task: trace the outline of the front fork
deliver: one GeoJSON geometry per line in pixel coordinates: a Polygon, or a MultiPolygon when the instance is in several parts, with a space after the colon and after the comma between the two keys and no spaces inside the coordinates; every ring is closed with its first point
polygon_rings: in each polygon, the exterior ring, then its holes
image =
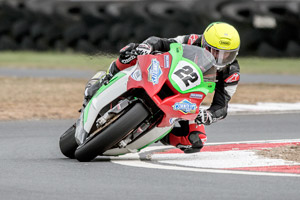
{"type": "Polygon", "coordinates": [[[79,145],[83,144],[85,140],[89,137],[93,137],[98,133],[104,128],[110,124],[109,122],[117,116],[121,114],[128,106],[137,100],[134,99],[134,100],[125,99],[121,101],[116,105],[112,108],[108,110],[105,114],[96,120],[96,124],[97,130],[90,134],[89,134],[84,130],[83,121],[83,117],[84,111],[82,111],[80,116],[76,123],[76,130],[75,135],[76,141],[79,145]]]}

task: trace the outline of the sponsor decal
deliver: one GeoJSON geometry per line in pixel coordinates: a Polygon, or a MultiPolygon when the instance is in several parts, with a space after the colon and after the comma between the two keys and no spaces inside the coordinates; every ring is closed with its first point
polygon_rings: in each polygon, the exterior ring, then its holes
{"type": "Polygon", "coordinates": [[[135,59],[136,59],[136,56],[130,56],[129,58],[125,59],[120,59],[120,62],[123,64],[128,64],[135,59]]]}
{"type": "Polygon", "coordinates": [[[169,64],[169,55],[164,55],[164,68],[169,68],[170,67],[169,64]]]}
{"type": "Polygon", "coordinates": [[[131,78],[137,81],[141,81],[142,79],[142,74],[140,68],[139,67],[131,74],[131,78]]]}
{"type": "Polygon", "coordinates": [[[174,124],[178,118],[170,118],[169,121],[170,125],[174,124]]]}
{"type": "Polygon", "coordinates": [[[180,111],[185,114],[191,113],[195,113],[197,108],[197,105],[196,104],[189,101],[185,99],[184,100],[180,102],[176,102],[172,107],[173,107],[173,110],[180,111]]]}
{"type": "Polygon", "coordinates": [[[234,82],[239,81],[240,77],[239,73],[235,73],[233,74],[226,79],[225,80],[226,83],[230,83],[234,82]]]}
{"type": "Polygon", "coordinates": [[[191,93],[190,96],[190,98],[201,99],[203,99],[203,94],[191,93]]]}
{"type": "Polygon", "coordinates": [[[230,46],[229,45],[231,44],[230,41],[222,40],[221,41],[220,39],[219,44],[224,45],[230,46]]]}
{"type": "Polygon", "coordinates": [[[159,78],[161,77],[162,73],[162,72],[159,61],[155,59],[153,59],[151,60],[151,64],[148,68],[148,81],[153,83],[153,85],[158,84],[159,82],[159,78]]]}
{"type": "Polygon", "coordinates": [[[188,40],[188,44],[191,45],[200,37],[196,34],[192,34],[192,36],[191,34],[188,40]]]}

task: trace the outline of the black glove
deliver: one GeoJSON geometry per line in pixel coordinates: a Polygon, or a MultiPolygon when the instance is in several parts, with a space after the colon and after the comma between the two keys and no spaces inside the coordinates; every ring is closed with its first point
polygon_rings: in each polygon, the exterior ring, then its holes
{"type": "Polygon", "coordinates": [[[124,64],[128,64],[135,59],[136,59],[138,55],[144,55],[149,54],[151,53],[153,48],[152,47],[150,44],[144,43],[138,44],[134,43],[130,43],[121,49],[120,52],[119,61],[124,64]]]}
{"type": "Polygon", "coordinates": [[[199,113],[195,120],[195,122],[199,125],[203,124],[206,125],[210,125],[213,121],[213,117],[211,112],[207,110],[202,109],[199,113]]]}
{"type": "Polygon", "coordinates": [[[150,44],[146,43],[143,43],[139,44],[136,48],[136,52],[137,50],[138,55],[146,55],[151,53],[153,49],[153,48],[150,44]]]}
{"type": "Polygon", "coordinates": [[[131,52],[134,50],[135,50],[138,45],[139,44],[133,43],[131,43],[127,45],[121,49],[119,53],[120,53],[119,60],[122,64],[128,64],[133,60],[137,58],[137,55],[131,52]]]}

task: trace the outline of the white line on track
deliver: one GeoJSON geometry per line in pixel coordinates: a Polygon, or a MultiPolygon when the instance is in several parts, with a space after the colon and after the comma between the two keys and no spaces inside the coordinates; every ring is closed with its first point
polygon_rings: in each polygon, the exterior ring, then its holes
{"type": "Polygon", "coordinates": [[[175,170],[182,171],[200,172],[207,173],[231,174],[244,175],[253,175],[268,176],[272,176],[291,177],[300,177],[300,175],[298,174],[275,173],[264,172],[260,172],[240,171],[229,170],[211,169],[205,169],[195,168],[176,166],[170,166],[155,164],[136,160],[113,160],[112,162],[117,164],[135,167],[139,167],[155,169],[175,170]]]}
{"type": "MultiPolygon", "coordinates": [[[[234,170],[228,170],[218,169],[206,168],[200,167],[200,168],[185,166],[169,165],[165,165],[161,164],[151,163],[151,159],[147,162],[140,160],[139,154],[143,153],[147,154],[147,152],[158,150],[162,150],[170,148],[170,146],[154,146],[146,148],[139,153],[127,154],[122,156],[116,157],[110,157],[112,163],[129,166],[136,167],[140,167],[154,169],[174,170],[183,171],[199,172],[206,173],[231,174],[242,175],[252,175],[267,176],[290,177],[300,177],[300,174],[283,173],[265,172],[244,171],[234,170]]],[[[280,140],[271,140],[249,141],[232,142],[220,143],[207,143],[206,145],[241,144],[245,143],[249,144],[254,143],[269,143],[300,142],[300,139],[295,139],[289,140],[284,139],[280,140]]]]}
{"type": "Polygon", "coordinates": [[[296,142],[300,142],[300,139],[278,139],[276,140],[264,140],[248,141],[242,141],[230,142],[214,143],[207,143],[205,144],[206,146],[215,145],[233,144],[248,144],[265,143],[281,143],[296,142]]]}

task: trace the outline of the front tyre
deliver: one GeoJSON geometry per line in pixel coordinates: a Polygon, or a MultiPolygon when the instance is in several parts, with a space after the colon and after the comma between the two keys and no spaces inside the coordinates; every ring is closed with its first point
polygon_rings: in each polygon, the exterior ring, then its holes
{"type": "Polygon", "coordinates": [[[87,162],[93,160],[97,156],[101,154],[112,147],[124,138],[129,132],[135,128],[142,122],[145,120],[149,113],[148,112],[141,103],[136,103],[136,104],[102,132],[96,136],[90,141],[83,145],[79,146],[75,152],[75,156],[77,160],[83,162],[87,162]]]}
{"type": "Polygon", "coordinates": [[[63,155],[64,155],[67,157],[72,159],[75,158],[75,152],[78,146],[77,142],[76,141],[75,136],[76,124],[74,124],[60,137],[59,144],[60,149],[63,155]]]}

